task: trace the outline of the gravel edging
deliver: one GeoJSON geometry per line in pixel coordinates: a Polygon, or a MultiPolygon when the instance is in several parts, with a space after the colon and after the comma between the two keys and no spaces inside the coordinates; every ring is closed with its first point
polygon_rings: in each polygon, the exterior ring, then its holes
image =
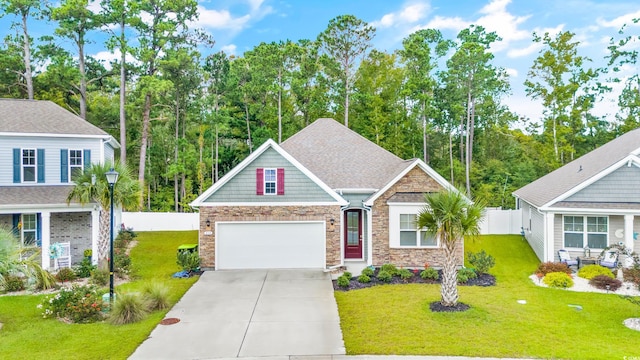
{"type": "MultiPolygon", "coordinates": [[[[577,276],[572,274],[572,278],[574,282],[574,287],[563,289],[568,291],[587,292],[591,292],[612,294],[621,295],[636,296],[640,296],[640,291],[638,288],[638,286],[630,282],[623,282],[622,286],[616,291],[610,291],[598,289],[590,285],[588,280],[577,276]]],[[[534,274],[529,277],[535,285],[543,287],[549,287],[545,283],[534,274]]]]}

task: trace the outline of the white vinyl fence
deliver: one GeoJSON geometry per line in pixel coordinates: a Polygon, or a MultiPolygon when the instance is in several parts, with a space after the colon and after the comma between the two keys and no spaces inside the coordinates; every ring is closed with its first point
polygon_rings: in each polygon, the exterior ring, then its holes
{"type": "MultiPolygon", "coordinates": [[[[147,212],[122,212],[122,222],[126,228],[133,228],[134,231],[172,231],[199,230],[199,213],[169,213],[147,212]]],[[[485,216],[481,224],[481,234],[520,234],[522,223],[521,210],[504,210],[497,208],[487,208],[485,212],[485,216]]]]}
{"type": "Polygon", "coordinates": [[[522,220],[521,209],[515,210],[505,210],[498,208],[487,208],[485,211],[485,215],[481,225],[480,234],[520,234],[522,225],[522,220]]]}
{"type": "Polygon", "coordinates": [[[171,213],[149,212],[122,212],[122,222],[126,228],[133,228],[134,231],[174,231],[199,230],[199,213],[171,213]]]}

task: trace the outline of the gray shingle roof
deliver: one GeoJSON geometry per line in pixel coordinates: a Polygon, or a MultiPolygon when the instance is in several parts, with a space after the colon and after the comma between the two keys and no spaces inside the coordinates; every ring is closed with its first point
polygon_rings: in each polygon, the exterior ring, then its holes
{"type": "Polygon", "coordinates": [[[329,186],[334,189],[380,189],[408,166],[412,162],[403,160],[332,119],[322,118],[317,120],[282,143],[281,147],[329,186]]]}
{"type": "Polygon", "coordinates": [[[13,99],[0,99],[0,132],[27,133],[56,134],[90,135],[109,136],[106,132],[50,101],[13,99]]]}
{"type": "Polygon", "coordinates": [[[640,147],[640,129],[636,129],[626,133],[594,150],[521,188],[513,192],[514,195],[537,207],[539,207],[566,193],[629,155],[640,147]]]}
{"type": "Polygon", "coordinates": [[[74,185],[66,185],[62,186],[0,186],[0,206],[7,205],[66,205],[66,199],[73,186],[74,185]]]}

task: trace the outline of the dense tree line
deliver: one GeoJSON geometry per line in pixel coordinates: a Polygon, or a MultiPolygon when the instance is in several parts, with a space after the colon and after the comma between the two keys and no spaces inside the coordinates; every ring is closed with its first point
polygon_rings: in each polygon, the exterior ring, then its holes
{"type": "Polygon", "coordinates": [[[507,71],[494,65],[491,46],[501,40],[497,34],[474,25],[460,31],[455,39],[447,39],[436,29],[421,29],[403,39],[402,47],[391,54],[371,47],[376,29],[352,15],[337,16],[316,39],[262,43],[238,57],[210,50],[214,40],[199,29],[188,28],[198,18],[196,0],[103,1],[101,12],[89,11],[87,0],[63,0],[54,7],[35,0],[0,0],[1,15],[15,18],[13,30],[0,45],[0,77],[0,97],[47,99],[55,102],[111,133],[122,142],[120,160],[134,170],[145,191],[140,203],[145,209],[161,211],[191,211],[187,204],[270,137],[279,143],[320,117],[333,118],[402,158],[421,158],[450,181],[494,206],[512,207],[511,191],[638,126],[640,97],[638,75],[621,77],[621,70],[636,67],[637,51],[629,44],[639,40],[639,36],[622,32],[612,35],[606,68],[592,68],[590,60],[581,54],[575,35],[567,30],[556,35],[534,34],[534,41],[543,45],[524,82],[528,96],[543,102],[543,119],[521,119],[503,103],[510,92],[507,71]],[[609,89],[601,83],[604,77],[623,83],[616,118],[608,119],[596,117],[591,110],[609,89]],[[103,64],[85,53],[85,45],[97,31],[109,34],[105,47],[120,57],[112,64],[103,64]],[[35,19],[46,19],[57,26],[51,35],[36,39],[29,36],[29,22],[35,19]],[[61,40],[71,41],[73,51],[60,47],[61,40]]]}

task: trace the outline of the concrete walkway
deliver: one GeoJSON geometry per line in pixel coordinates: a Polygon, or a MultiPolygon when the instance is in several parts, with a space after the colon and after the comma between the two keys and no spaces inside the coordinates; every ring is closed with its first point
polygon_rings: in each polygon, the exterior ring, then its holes
{"type": "Polygon", "coordinates": [[[329,274],[320,271],[294,270],[244,270],[240,271],[217,271],[205,272],[166,316],[166,318],[177,318],[181,321],[172,325],[158,325],[129,359],[204,359],[250,357],[275,356],[286,360],[292,355],[302,358],[315,355],[327,356],[345,354],[337,309],[329,274]]]}

